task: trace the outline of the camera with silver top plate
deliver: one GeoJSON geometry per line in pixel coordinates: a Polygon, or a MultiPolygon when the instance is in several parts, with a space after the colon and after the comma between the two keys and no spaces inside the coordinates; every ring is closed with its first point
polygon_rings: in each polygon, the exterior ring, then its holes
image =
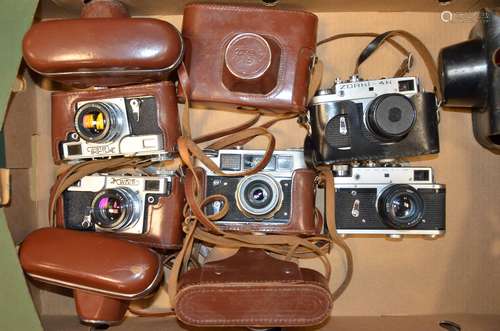
{"type": "Polygon", "coordinates": [[[414,156],[439,152],[438,118],[435,93],[424,92],[420,89],[418,77],[403,77],[374,80],[361,80],[355,75],[348,81],[336,80],[334,87],[330,89],[319,90],[309,106],[308,121],[310,128],[304,147],[308,162],[314,165],[347,163],[356,160],[374,160],[414,156]]]}
{"type": "Polygon", "coordinates": [[[64,191],[58,202],[56,216],[56,226],[75,230],[102,232],[121,236],[128,240],[146,244],[151,247],[165,249],[179,248],[182,243],[182,231],[181,227],[182,219],[181,211],[184,203],[183,187],[180,181],[180,177],[172,173],[168,176],[125,176],[98,174],[83,177],[74,185],[64,191]]]}
{"type": "Polygon", "coordinates": [[[360,234],[377,235],[387,235],[391,237],[399,237],[403,235],[422,235],[434,237],[444,234],[445,230],[445,186],[434,182],[432,168],[426,167],[387,166],[351,167],[345,166],[334,166],[335,182],[336,232],[342,235],[360,234]]]}
{"type": "MultiPolygon", "coordinates": [[[[322,231],[320,224],[316,224],[315,213],[315,189],[316,173],[306,167],[302,150],[282,150],[274,152],[266,168],[255,174],[243,177],[221,176],[211,171],[200,162],[198,171],[203,173],[205,192],[206,197],[217,194],[225,195],[230,205],[228,213],[221,219],[214,222],[221,228],[229,231],[279,233],[284,234],[318,234],[322,231]]],[[[261,161],[265,152],[261,150],[248,150],[227,149],[216,151],[204,151],[225,173],[235,173],[250,169],[261,161]]],[[[206,213],[210,215],[219,212],[223,207],[223,202],[217,201],[206,206],[206,213]]]]}
{"type": "Polygon", "coordinates": [[[180,134],[175,86],[170,82],[155,83],[104,89],[86,90],[67,92],[57,92],[52,94],[52,125],[53,155],[56,162],[91,159],[118,156],[129,156],[140,155],[169,157],[175,150],[176,141],[180,134]]]}

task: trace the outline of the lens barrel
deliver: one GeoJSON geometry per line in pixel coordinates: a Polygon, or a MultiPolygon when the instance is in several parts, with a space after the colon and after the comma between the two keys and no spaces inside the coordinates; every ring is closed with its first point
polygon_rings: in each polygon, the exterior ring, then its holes
{"type": "Polygon", "coordinates": [[[107,189],[99,192],[94,198],[91,205],[92,218],[92,222],[102,229],[109,231],[122,231],[134,225],[139,220],[140,206],[137,196],[128,188],[115,188],[113,189],[107,189]]]}
{"type": "Polygon", "coordinates": [[[283,193],[281,187],[271,176],[263,174],[256,174],[246,177],[244,177],[238,184],[235,194],[237,205],[241,212],[248,217],[257,218],[270,218],[274,215],[276,211],[280,209],[283,198],[283,193]]]}
{"type": "Polygon", "coordinates": [[[367,110],[367,124],[370,130],[373,133],[384,140],[394,141],[398,141],[404,138],[414,126],[416,119],[416,111],[412,101],[405,96],[400,94],[384,94],[374,99],[367,110]]]}
{"type": "Polygon", "coordinates": [[[396,184],[387,187],[379,196],[377,202],[377,210],[382,220],[388,227],[396,229],[406,229],[413,228],[421,222],[424,211],[424,201],[416,189],[409,185],[403,184],[396,184]]]}
{"type": "Polygon", "coordinates": [[[111,103],[101,102],[91,102],[79,107],[75,116],[75,128],[80,137],[85,140],[91,142],[100,142],[102,143],[111,141],[121,132],[123,121],[121,117],[122,115],[118,106],[111,103]]]}

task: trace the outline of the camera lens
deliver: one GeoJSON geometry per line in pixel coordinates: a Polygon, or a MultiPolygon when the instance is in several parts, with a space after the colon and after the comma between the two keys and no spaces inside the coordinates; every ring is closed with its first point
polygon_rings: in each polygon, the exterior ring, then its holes
{"type": "Polygon", "coordinates": [[[251,183],[245,188],[245,197],[249,205],[253,208],[259,209],[267,205],[272,198],[272,193],[271,189],[267,183],[263,181],[259,180],[251,183]]]}
{"type": "Polygon", "coordinates": [[[133,225],[139,218],[139,204],[137,198],[133,192],[126,188],[117,188],[102,191],[97,194],[92,202],[91,208],[93,219],[92,221],[100,227],[104,229],[116,231],[117,230],[123,230],[133,225]]]}
{"type": "Polygon", "coordinates": [[[367,112],[367,124],[370,130],[376,135],[385,140],[396,141],[400,140],[405,137],[414,125],[416,118],[416,111],[412,102],[406,96],[399,94],[386,94],[378,97],[373,100],[367,112]]]}
{"type": "Polygon", "coordinates": [[[416,189],[408,185],[392,185],[385,189],[378,198],[377,207],[379,214],[382,219],[389,227],[399,229],[406,229],[414,227],[421,221],[424,210],[424,203],[422,198],[416,189]]]}
{"type": "Polygon", "coordinates": [[[84,140],[94,142],[107,142],[113,139],[121,130],[121,125],[122,123],[120,111],[116,105],[108,103],[96,102],[92,102],[84,105],[78,109],[75,118],[75,127],[78,133],[84,140]]]}
{"type": "Polygon", "coordinates": [[[243,213],[249,217],[254,217],[269,218],[273,216],[276,211],[280,208],[283,194],[280,185],[270,176],[262,174],[257,174],[243,178],[239,183],[236,192],[236,200],[239,208],[243,213]]]}

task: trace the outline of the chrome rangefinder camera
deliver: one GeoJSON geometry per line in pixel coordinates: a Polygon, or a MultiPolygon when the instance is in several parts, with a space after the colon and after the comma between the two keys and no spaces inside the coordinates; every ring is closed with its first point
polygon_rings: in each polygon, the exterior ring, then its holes
{"type": "Polygon", "coordinates": [[[174,85],[169,82],[147,84],[105,89],[87,90],[68,92],[57,92],[52,94],[52,126],[53,154],[55,162],[80,160],[121,156],[147,155],[168,157],[175,149],[176,140],[180,134],[174,85]]]}
{"type": "Polygon", "coordinates": [[[344,235],[358,234],[381,235],[386,235],[397,238],[403,235],[422,235],[434,237],[444,234],[445,230],[445,186],[434,183],[432,168],[426,167],[352,167],[347,170],[335,171],[335,193],[336,223],[337,233],[344,235]]]}
{"type": "MultiPolygon", "coordinates": [[[[200,161],[198,165],[203,174],[205,189],[205,196],[220,194],[224,195],[230,204],[228,213],[221,219],[215,222],[220,228],[230,231],[279,233],[284,234],[316,234],[321,231],[316,225],[314,206],[315,198],[315,183],[316,175],[314,171],[306,167],[302,150],[283,150],[274,152],[272,157],[263,171],[255,174],[243,177],[220,176],[206,168],[200,161]]],[[[216,151],[204,151],[225,173],[241,172],[252,168],[262,160],[265,151],[259,150],[247,150],[228,149],[216,151]]],[[[215,214],[223,208],[222,202],[216,201],[205,207],[208,215],[215,214]]]]}
{"type": "Polygon", "coordinates": [[[336,80],[334,87],[330,89],[319,90],[309,106],[308,119],[310,130],[305,143],[305,153],[313,165],[348,163],[355,160],[374,160],[414,156],[439,152],[438,119],[435,93],[424,92],[420,89],[418,77],[403,77],[364,81],[353,75],[349,81],[336,80]]]}
{"type": "Polygon", "coordinates": [[[86,231],[104,232],[119,235],[129,240],[146,244],[155,248],[169,249],[181,247],[182,241],[182,208],[184,204],[183,187],[178,176],[173,174],[169,176],[156,177],[150,176],[122,176],[98,174],[83,177],[77,184],[68,188],[59,199],[57,207],[56,220],[57,226],[75,230],[86,231]]]}

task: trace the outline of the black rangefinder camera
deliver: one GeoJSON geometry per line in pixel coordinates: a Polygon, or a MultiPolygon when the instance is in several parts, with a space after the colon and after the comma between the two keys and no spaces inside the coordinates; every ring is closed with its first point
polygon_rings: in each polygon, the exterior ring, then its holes
{"type": "Polygon", "coordinates": [[[387,167],[352,167],[342,171],[335,171],[335,193],[336,223],[337,233],[344,235],[362,234],[373,235],[385,235],[398,238],[403,235],[421,235],[435,237],[444,234],[445,228],[445,186],[434,182],[432,168],[426,167],[402,167],[391,166],[387,167]]]}
{"type": "Polygon", "coordinates": [[[306,139],[304,150],[309,162],[313,165],[347,163],[354,160],[372,160],[389,159],[435,153],[439,153],[438,118],[435,94],[421,91],[417,77],[405,77],[376,80],[361,80],[355,75],[348,81],[336,80],[334,87],[330,89],[319,90],[309,107],[308,120],[310,127],[310,132],[306,139]]]}

